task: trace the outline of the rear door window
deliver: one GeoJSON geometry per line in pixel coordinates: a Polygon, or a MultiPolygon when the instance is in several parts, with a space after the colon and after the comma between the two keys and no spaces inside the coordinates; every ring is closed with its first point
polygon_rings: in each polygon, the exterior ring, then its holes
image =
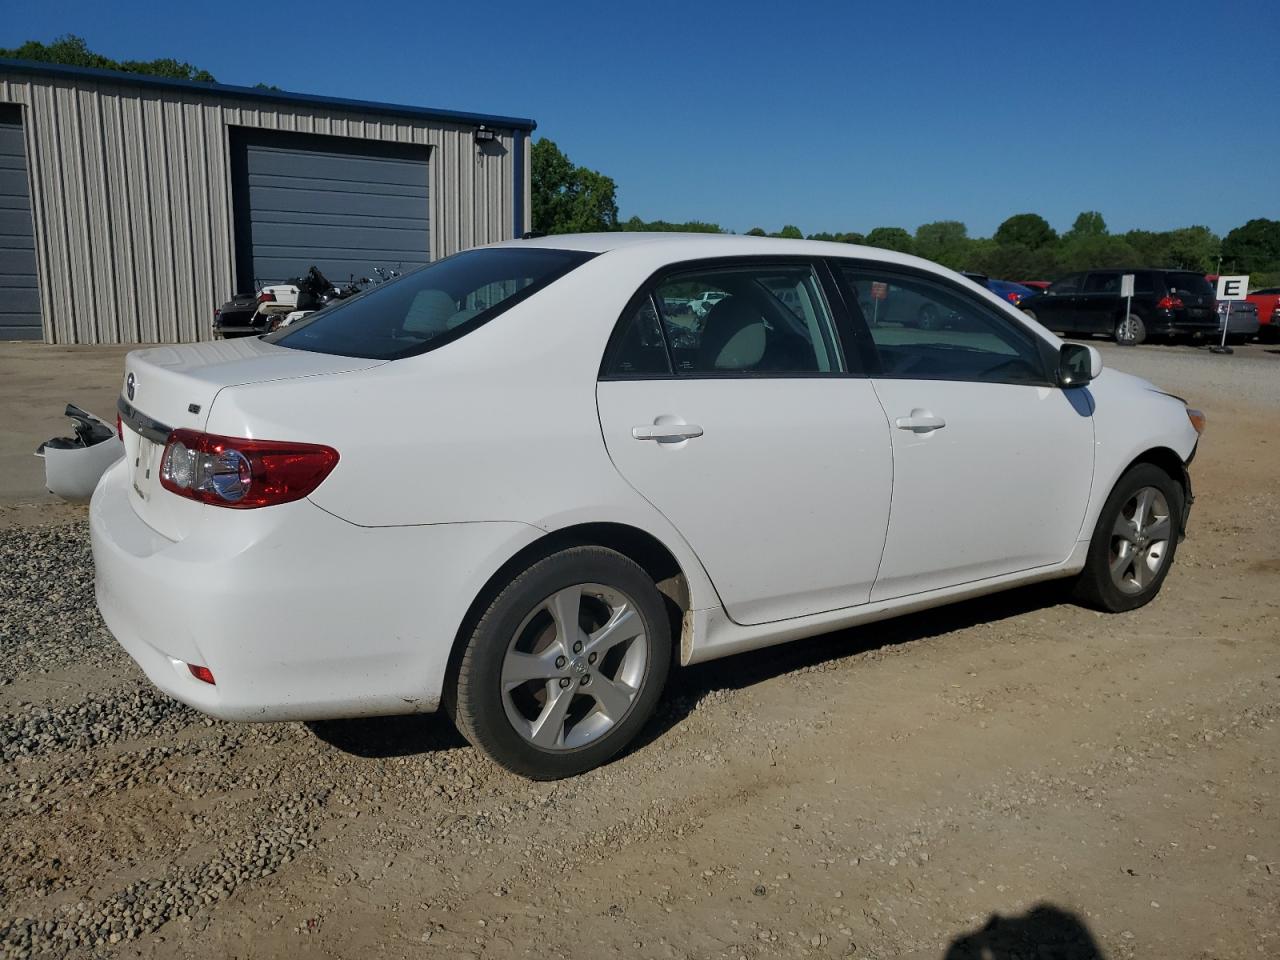
{"type": "Polygon", "coordinates": [[[1083,288],[1083,293],[1119,294],[1121,286],[1121,274],[1115,273],[1089,273],[1083,288]]]}
{"type": "Polygon", "coordinates": [[[264,338],[283,347],[344,356],[389,360],[421,353],[463,336],[593,257],[591,253],[530,247],[499,247],[467,251],[434,263],[313,314],[264,338]]]}
{"type": "Polygon", "coordinates": [[[1083,274],[1073,274],[1062,278],[1051,284],[1047,292],[1056,295],[1067,295],[1079,293],[1083,274]]]}
{"type": "Polygon", "coordinates": [[[606,376],[633,376],[660,372],[667,361],[675,376],[755,375],[774,376],[833,374],[845,371],[835,334],[832,317],[814,266],[808,263],[761,263],[679,271],[662,278],[653,287],[647,304],[641,304],[618,331],[618,351],[606,365],[606,376]],[[648,311],[658,312],[667,353],[661,357],[652,341],[648,311]]]}

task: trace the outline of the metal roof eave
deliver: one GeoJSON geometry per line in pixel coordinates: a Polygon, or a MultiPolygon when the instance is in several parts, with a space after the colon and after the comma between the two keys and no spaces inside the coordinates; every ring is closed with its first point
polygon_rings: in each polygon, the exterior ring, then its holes
{"type": "Polygon", "coordinates": [[[462,124],[532,131],[537,127],[533,119],[421,107],[297,93],[253,87],[175,79],[126,72],[5,58],[0,58],[0,72],[18,72],[178,91],[334,109],[398,117],[406,117],[462,124]]]}

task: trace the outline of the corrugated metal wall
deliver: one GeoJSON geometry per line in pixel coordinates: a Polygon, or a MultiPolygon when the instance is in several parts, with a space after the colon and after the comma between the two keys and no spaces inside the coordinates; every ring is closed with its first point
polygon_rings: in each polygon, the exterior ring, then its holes
{"type": "MultiPolygon", "coordinates": [[[[526,131],[498,130],[494,144],[476,144],[473,126],[288,104],[268,104],[227,96],[31,74],[6,69],[0,76],[0,102],[23,104],[46,341],[60,343],[178,342],[209,338],[213,310],[234,290],[234,256],[228,128],[237,126],[426,145],[430,151],[430,206],[432,258],[512,236],[514,228],[515,136],[527,138],[526,131]]],[[[530,204],[527,188],[521,200],[527,224],[530,204]]]]}

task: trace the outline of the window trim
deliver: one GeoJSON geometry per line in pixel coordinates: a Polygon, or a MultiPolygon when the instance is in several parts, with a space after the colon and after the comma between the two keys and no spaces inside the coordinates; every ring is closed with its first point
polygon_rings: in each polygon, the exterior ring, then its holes
{"type": "Polygon", "coordinates": [[[909,266],[862,258],[828,258],[829,269],[836,280],[839,294],[855,328],[870,343],[873,353],[872,377],[882,379],[935,381],[1059,388],[1056,377],[1059,350],[1016,318],[1006,316],[978,295],[976,289],[971,291],[941,275],[909,266]],[[1029,339],[1040,361],[1041,380],[984,379],[980,380],[954,376],[899,376],[885,372],[871,329],[856,299],[851,303],[844,284],[838,280],[841,267],[884,274],[890,281],[895,277],[932,283],[1010,326],[1029,339]]]}
{"type": "Polygon", "coordinates": [[[842,301],[838,299],[839,291],[828,276],[823,258],[801,255],[738,255],[725,257],[697,258],[664,265],[653,272],[628,300],[614,326],[602,357],[597,377],[599,382],[722,379],[767,379],[771,380],[855,378],[866,379],[865,360],[859,352],[858,357],[864,370],[852,371],[846,333],[842,323],[842,301]],[[722,270],[780,267],[793,268],[797,266],[809,267],[816,281],[829,317],[836,363],[843,369],[832,371],[798,371],[790,372],[737,370],[678,372],[675,367],[660,298],[655,295],[657,287],[674,275],[722,270]],[[609,371],[628,322],[647,296],[657,313],[670,372],[666,374],[637,373],[631,374],[609,371]]]}

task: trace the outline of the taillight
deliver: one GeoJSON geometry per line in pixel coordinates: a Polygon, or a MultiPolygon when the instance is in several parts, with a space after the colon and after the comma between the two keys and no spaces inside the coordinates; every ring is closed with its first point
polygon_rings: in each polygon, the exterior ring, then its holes
{"type": "Polygon", "coordinates": [[[123,443],[123,434],[122,417],[120,413],[117,413],[116,424],[118,437],[123,443]]]}
{"type": "Polygon", "coordinates": [[[1021,294],[1015,291],[1011,291],[1006,294],[1007,299],[1014,304],[1018,304],[1022,298],[1021,294]]]}
{"type": "Polygon", "coordinates": [[[264,291],[259,294],[257,301],[258,303],[275,302],[276,300],[274,293],[268,291],[264,291]]]}
{"type": "Polygon", "coordinates": [[[1159,300],[1156,306],[1160,309],[1168,310],[1177,309],[1182,309],[1184,306],[1183,301],[1178,297],[1166,295],[1159,300]]]}
{"type": "Polygon", "coordinates": [[[281,441],[255,440],[212,435],[186,429],[172,431],[167,441],[160,467],[160,482],[166,490],[207,504],[236,508],[253,508],[291,502],[307,496],[327,477],[339,460],[338,452],[329,446],[281,441]]]}
{"type": "Polygon", "coordinates": [[[188,664],[188,669],[192,676],[199,680],[211,685],[217,685],[212,671],[208,667],[194,664],[188,664]]]}

